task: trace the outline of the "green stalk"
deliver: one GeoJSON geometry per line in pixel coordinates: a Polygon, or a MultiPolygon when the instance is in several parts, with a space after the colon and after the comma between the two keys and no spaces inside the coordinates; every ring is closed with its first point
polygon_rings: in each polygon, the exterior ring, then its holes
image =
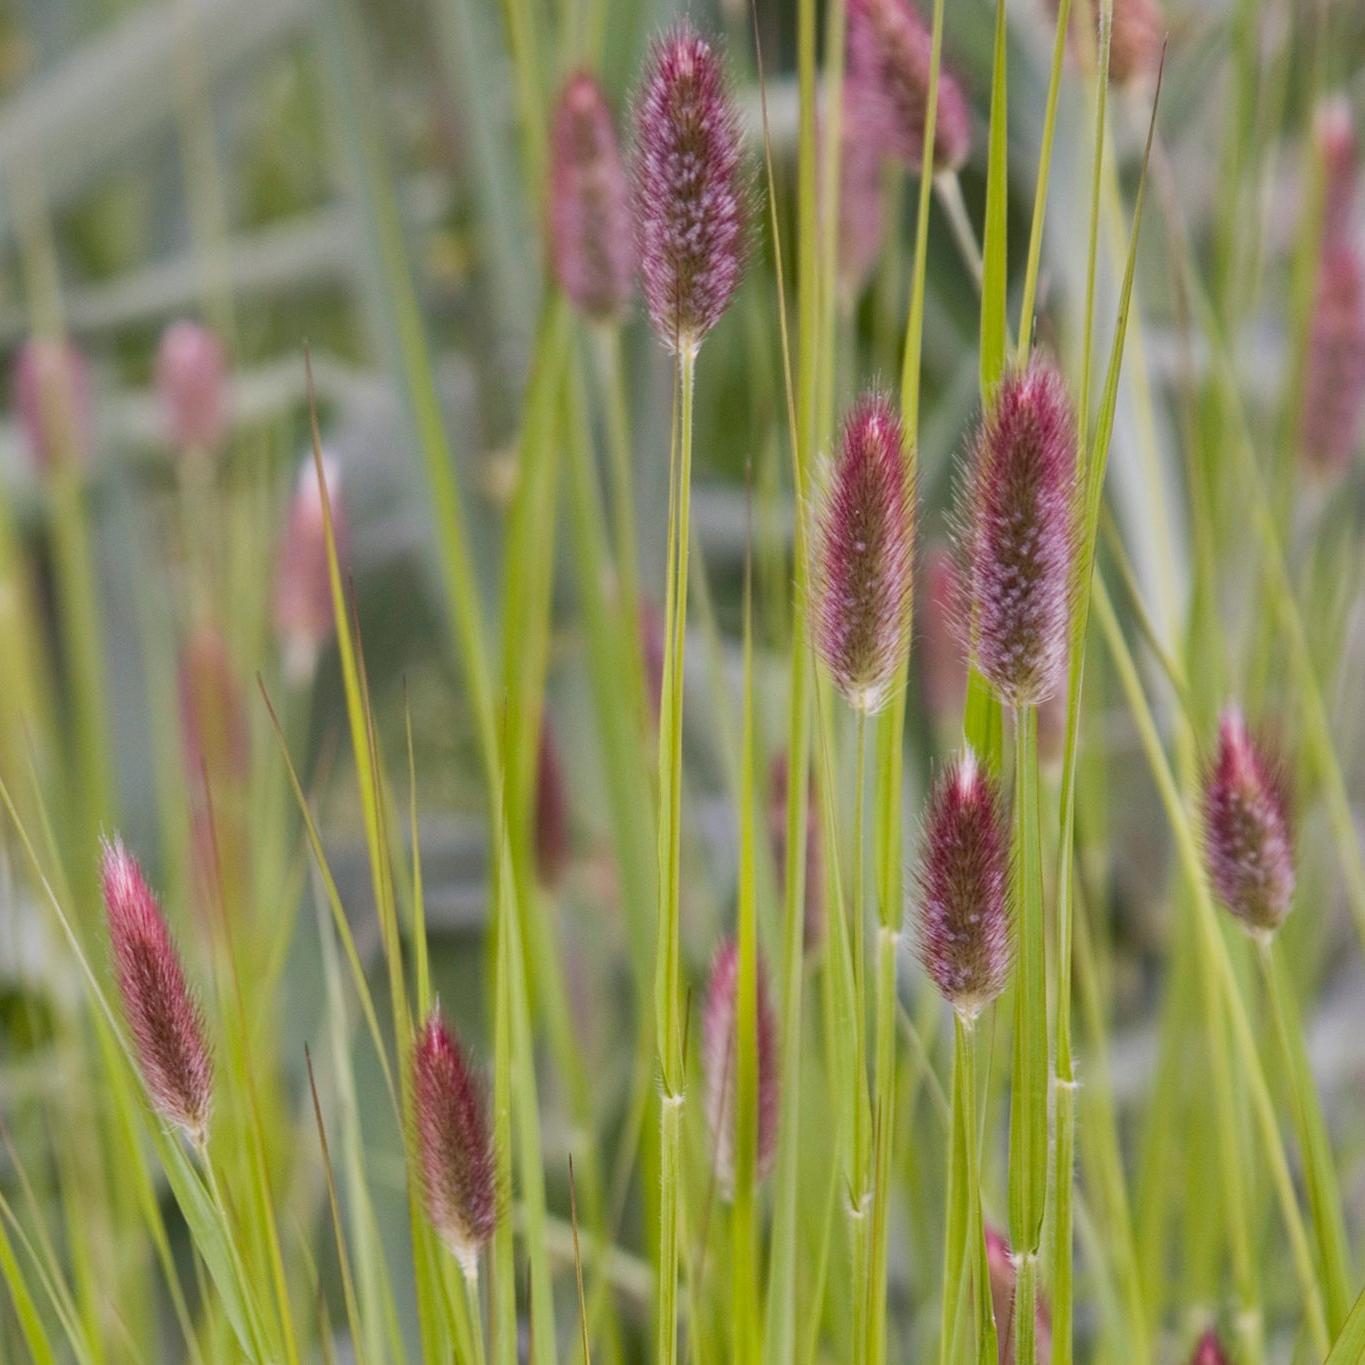
{"type": "Polygon", "coordinates": [[[1326,1127],[1311,1070],[1299,1010],[1272,935],[1258,935],[1255,942],[1275,1026],[1291,1088],[1309,1204],[1317,1242],[1328,1329],[1334,1335],[1340,1331],[1350,1311],[1352,1282],[1349,1249],[1343,1217],[1343,1206],[1326,1127]]]}
{"type": "Polygon", "coordinates": [[[684,1025],[680,957],[681,789],[685,634],[690,536],[690,496],[695,350],[688,342],[680,347],[677,360],[678,437],[672,465],[665,651],[659,739],[660,802],[658,835],[660,920],[656,950],[656,1023],[661,1092],[660,1147],[660,1235],[656,1306],[657,1316],[656,1359],[663,1365],[673,1365],[677,1358],[677,1289],[682,1186],[681,1141],[685,1087],[683,1041],[684,1025]]]}
{"type": "Polygon", "coordinates": [[[997,1361],[999,1349],[991,1295],[982,1210],[979,1144],[980,1134],[977,1116],[977,1048],[976,1019],[957,1013],[955,1017],[955,1057],[961,1057],[961,1131],[965,1141],[965,1202],[967,1217],[964,1259],[971,1263],[968,1273],[958,1272],[962,1281],[970,1279],[977,1315],[977,1359],[984,1365],[997,1361]]]}
{"type": "Polygon", "coordinates": [[[850,955],[853,991],[852,1031],[854,1064],[848,1082],[855,1092],[852,1162],[853,1182],[849,1190],[848,1227],[853,1258],[853,1337],[860,1359],[872,1360],[878,1328],[873,1325],[882,1313],[883,1294],[873,1279],[875,1218],[869,1219],[868,1141],[861,1097],[866,1081],[865,905],[864,872],[865,859],[866,711],[858,709],[855,722],[854,813],[849,921],[850,955]]]}
{"type": "Polygon", "coordinates": [[[1011,1086],[1009,1196],[1010,1239],[1017,1270],[1015,1324],[1018,1365],[1033,1365],[1035,1358],[1034,1326],[1037,1258],[1047,1191],[1048,1165],[1048,1048],[1046,967],[1036,707],[1019,706],[1014,715],[1014,824],[1016,956],[1014,1045],[1011,1086]]]}

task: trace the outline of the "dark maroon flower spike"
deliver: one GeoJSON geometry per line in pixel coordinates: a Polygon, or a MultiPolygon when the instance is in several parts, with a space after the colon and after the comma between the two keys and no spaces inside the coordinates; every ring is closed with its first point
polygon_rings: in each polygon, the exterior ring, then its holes
{"type": "Polygon", "coordinates": [[[1252,736],[1239,709],[1230,706],[1221,716],[1217,751],[1205,777],[1203,800],[1204,850],[1211,884],[1218,898],[1254,937],[1267,938],[1275,932],[1290,911],[1295,884],[1294,854],[1287,781],[1281,766],[1265,745],[1252,736]]]}
{"type": "Polygon", "coordinates": [[[215,333],[195,321],[183,320],[171,324],[162,335],[156,361],[156,383],[168,435],[177,450],[213,453],[222,442],[228,423],[228,363],[225,349],[215,333]]]}
{"type": "Polygon", "coordinates": [[[887,702],[898,668],[907,656],[910,642],[912,570],[915,518],[914,493],[901,421],[884,395],[873,393],[861,398],[846,419],[817,512],[813,616],[816,647],[838,689],[854,709],[870,715],[887,702]]]}
{"type": "MultiPolygon", "coordinates": [[[[291,683],[298,685],[312,679],[318,655],[333,633],[335,620],[325,533],[322,496],[312,456],[303,460],[276,555],[272,605],[275,631],[282,650],[284,673],[291,683]]],[[[330,507],[333,536],[339,560],[344,566],[349,545],[349,526],[343,499],[341,471],[335,461],[324,453],[322,460],[330,507]]]]}
{"type": "Polygon", "coordinates": [[[1074,478],[1076,437],[1071,405],[1063,379],[1049,360],[1035,355],[1027,367],[1005,376],[976,437],[960,517],[964,566],[964,593],[959,628],[974,650],[980,668],[1005,703],[1017,708],[1046,701],[1056,687],[1065,662],[1075,533],[1074,478]]]}
{"type": "Polygon", "coordinates": [[[1338,477],[1347,471],[1359,442],[1365,410],[1365,257],[1345,232],[1340,238],[1324,243],[1308,346],[1303,405],[1303,451],[1311,469],[1321,477],[1338,477]]]}
{"type": "Polygon", "coordinates": [[[1200,1338],[1190,1359],[1190,1365],[1230,1365],[1230,1360],[1216,1331],[1208,1328],[1200,1338]]]}
{"type": "Polygon", "coordinates": [[[740,282],[745,251],[747,196],[738,119],[720,58],[685,19],[653,45],[636,101],[633,180],[637,243],[645,295],[654,329],[666,347],[691,356],[727,308],[740,282]]]}
{"type": "Polygon", "coordinates": [[[413,1049],[414,1106],[421,1159],[423,1188],[429,1219],[471,1281],[477,1278],[478,1256],[493,1234],[497,1216],[496,1168],[482,1088],[458,1041],[447,1028],[438,1007],[431,1012],[413,1049]]]}
{"type": "Polygon", "coordinates": [[[13,376],[14,401],[19,425],[35,467],[40,473],[49,470],[56,459],[68,459],[79,466],[87,459],[91,443],[92,407],[91,383],[87,362],[81,352],[69,341],[38,337],[28,340],[18,353],[13,376]]]}
{"type": "MultiPolygon", "coordinates": [[[[815,774],[809,778],[806,826],[805,897],[803,916],[803,943],[806,953],[816,952],[823,942],[825,929],[824,891],[824,866],[821,824],[815,774]]],[[[788,762],[785,754],[779,754],[772,763],[769,791],[769,839],[779,880],[779,893],[784,892],[786,863],[788,804],[790,787],[788,762]]]]}
{"type": "Polygon", "coordinates": [[[560,286],[577,309],[596,322],[620,319],[632,296],[636,262],[627,176],[611,112],[601,87],[591,74],[581,71],[567,79],[557,101],[552,122],[549,212],[551,265],[560,286]]]}
{"type": "MultiPolygon", "coordinates": [[[[848,0],[846,80],[850,106],[860,124],[881,149],[917,171],[922,167],[932,50],[932,33],[911,0],[848,0]]],[[[933,161],[933,172],[958,170],[969,154],[971,139],[970,116],[964,92],[954,75],[940,63],[933,161]]]]}
{"type": "MultiPolygon", "coordinates": [[[[1001,1232],[988,1224],[984,1229],[993,1313],[997,1328],[999,1365],[1014,1365],[1015,1355],[1013,1316],[1015,1293],[1015,1270],[1009,1244],[1001,1232]]],[[[1035,1309],[1035,1339],[1038,1365],[1047,1365],[1051,1356],[1051,1324],[1049,1308],[1040,1294],[1035,1309]]]]}
{"type": "Polygon", "coordinates": [[[942,772],[931,790],[922,833],[918,872],[917,938],[920,960],[942,995],[966,1021],[973,1019],[1004,990],[1012,957],[1008,902],[1010,838],[997,786],[969,749],[942,772]]]}
{"type": "Polygon", "coordinates": [[[207,1141],[212,1101],[213,1065],[200,1008],[188,984],[163,914],[135,859],[117,838],[102,846],[101,880],[116,977],[139,1066],[151,1103],[162,1117],[178,1126],[196,1147],[203,1148],[207,1141]]]}
{"type": "Polygon", "coordinates": [[[570,839],[567,798],[558,748],[549,714],[545,712],[542,717],[537,758],[534,817],[534,857],[537,876],[542,886],[553,891],[562,880],[570,852],[570,839]]]}
{"type": "MultiPolygon", "coordinates": [[[[706,1091],[706,1113],[713,1146],[716,1177],[725,1198],[733,1193],[735,1170],[736,1073],[738,949],[733,939],[725,939],[717,950],[711,966],[702,1020],[703,1061],[706,1091]]],[[[758,1121],[756,1179],[762,1180],[770,1168],[776,1151],[778,1113],[778,1088],[777,1025],[771,1010],[760,962],[757,983],[758,1121]]]]}

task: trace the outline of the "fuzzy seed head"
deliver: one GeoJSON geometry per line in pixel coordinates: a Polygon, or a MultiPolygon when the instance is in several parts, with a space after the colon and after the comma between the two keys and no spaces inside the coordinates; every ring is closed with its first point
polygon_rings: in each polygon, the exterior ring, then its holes
{"type": "Polygon", "coordinates": [[[469,1278],[476,1276],[479,1253],[492,1236],[497,1217],[496,1171],[482,1088],[457,1039],[450,1033],[437,1007],[429,1016],[415,1045],[412,1062],[414,1103],[422,1170],[422,1179],[428,1217],[469,1278]]]}
{"type": "Polygon", "coordinates": [[[813,617],[817,648],[835,684],[852,707],[869,714],[879,710],[889,697],[897,669],[907,656],[910,639],[915,513],[913,489],[900,419],[885,396],[873,393],[860,399],[845,421],[817,514],[813,617]]]}
{"type": "Polygon", "coordinates": [[[738,120],[720,58],[685,20],[654,44],[636,101],[633,176],[637,245],[645,295],[655,331],[667,348],[692,354],[726,309],[739,285],[745,251],[747,196],[738,120]]]}
{"type": "Polygon", "coordinates": [[[534,852],[536,872],[542,885],[552,890],[561,883],[570,853],[570,838],[567,796],[558,748],[548,711],[542,716],[537,759],[534,817],[534,852]]]}
{"type": "Polygon", "coordinates": [[[1346,235],[1325,243],[1320,261],[1318,286],[1309,339],[1303,406],[1303,450],[1311,471],[1323,478],[1339,478],[1349,467],[1359,443],[1365,409],[1365,260],[1355,242],[1346,235]]]}
{"type": "Polygon", "coordinates": [[[1011,957],[1009,914],[1009,837],[997,785],[969,748],[942,772],[932,788],[924,821],[918,872],[918,950],[923,965],[946,1000],[965,1018],[972,1018],[999,995],[1006,983],[1011,957]]]}
{"type": "Polygon", "coordinates": [[[136,860],[117,838],[102,846],[101,878],[114,966],[126,1018],[146,1090],[155,1109],[200,1147],[206,1142],[212,1102],[213,1066],[200,1009],[188,983],[164,918],[136,860]]]}
{"type": "Polygon", "coordinates": [[[1190,1365],[1230,1365],[1230,1360],[1216,1331],[1210,1328],[1200,1337],[1190,1361],[1190,1365]]]}
{"type": "Polygon", "coordinates": [[[1228,707],[1220,721],[1217,751],[1205,777],[1203,799],[1204,848],[1210,881],[1216,895],[1251,934],[1261,936],[1273,934],[1290,911],[1295,884],[1294,854],[1287,781],[1280,764],[1265,745],[1254,738],[1238,708],[1228,707]]]}
{"type": "Polygon", "coordinates": [[[1006,376],[976,436],[960,516],[964,569],[964,597],[958,628],[974,648],[980,669],[1006,703],[1015,707],[1044,702],[1055,690],[1065,660],[1075,534],[1074,479],[1076,435],[1071,405],[1063,379],[1050,362],[1036,356],[1027,367],[1006,376]]]}
{"type": "MultiPolygon", "coordinates": [[[[706,1088],[706,1113],[713,1146],[716,1175],[723,1195],[728,1199],[733,1193],[735,1173],[735,1136],[737,1081],[737,1022],[738,948],[733,939],[726,939],[717,950],[710,971],[702,1021],[703,1062],[706,1088]]],[[[757,1044],[758,1066],[756,1179],[762,1180],[771,1167],[776,1149],[778,1113],[778,1085],[777,1028],[767,994],[761,962],[757,977],[757,1044]]]]}
{"type": "MultiPolygon", "coordinates": [[[[805,896],[803,916],[803,945],[808,954],[817,949],[823,941],[825,929],[824,886],[824,864],[816,778],[813,772],[808,780],[805,857],[805,896]]],[[[772,763],[769,791],[769,837],[779,882],[779,894],[785,894],[788,806],[790,786],[788,761],[785,754],[779,754],[772,763]]]]}
{"type": "Polygon", "coordinates": [[[168,435],[176,449],[212,452],[221,444],[228,422],[228,363],[225,349],[215,333],[195,321],[183,320],[171,324],[162,335],[156,361],[156,383],[168,435]]]}
{"type": "MultiPolygon", "coordinates": [[[[932,50],[932,34],[912,0],[849,0],[847,15],[846,87],[851,108],[857,111],[857,119],[879,148],[917,171],[922,167],[932,50]]],[[[933,162],[934,172],[959,169],[969,155],[971,140],[970,112],[962,88],[954,75],[940,62],[933,162]]]]}
{"type": "MultiPolygon", "coordinates": [[[[333,634],[335,620],[326,544],[322,495],[311,455],[302,462],[276,556],[273,591],[274,626],[283,651],[286,675],[295,683],[306,682],[313,674],[318,654],[333,634]]],[[[349,544],[349,527],[342,495],[341,471],[334,459],[324,453],[323,464],[334,538],[339,559],[344,564],[349,544]]]]}
{"type": "Polygon", "coordinates": [[[13,394],[18,422],[35,468],[40,472],[50,469],[56,460],[69,460],[79,464],[87,459],[91,443],[92,397],[88,365],[82,353],[69,341],[35,337],[25,343],[18,354],[13,375],[13,394]]]}
{"type": "Polygon", "coordinates": [[[843,108],[840,167],[838,278],[839,295],[844,308],[852,308],[864,290],[882,249],[886,228],[882,176],[883,150],[873,128],[866,127],[865,103],[846,91],[843,108]]]}
{"type": "Polygon", "coordinates": [[[619,318],[630,302],[636,265],[627,177],[611,111],[601,87],[591,74],[581,71],[567,79],[557,102],[552,122],[549,209],[551,266],[559,283],[574,306],[595,322],[619,318]]]}

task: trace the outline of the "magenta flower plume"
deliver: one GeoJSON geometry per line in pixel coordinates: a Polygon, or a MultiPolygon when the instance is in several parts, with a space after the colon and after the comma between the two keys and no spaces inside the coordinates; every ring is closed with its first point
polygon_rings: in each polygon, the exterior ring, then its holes
{"type": "Polygon", "coordinates": [[[1070,401],[1062,378],[1050,362],[1036,356],[1025,369],[1006,375],[976,437],[960,518],[965,562],[960,630],[974,648],[979,667],[1005,702],[1014,706],[1042,703],[1053,693],[1065,660],[1074,545],[1074,464],[1076,436],[1070,401]]]}
{"type": "Polygon", "coordinates": [[[87,458],[91,443],[92,409],[91,383],[87,362],[81,352],[69,341],[38,337],[28,340],[19,351],[13,374],[14,399],[18,423],[36,470],[48,470],[57,459],[69,459],[79,464],[87,458]]]}
{"type": "Polygon", "coordinates": [[[1359,442],[1365,410],[1365,261],[1355,243],[1345,234],[1339,239],[1324,244],[1308,346],[1303,405],[1303,452],[1312,470],[1325,478],[1339,477],[1348,469],[1359,442]]]}
{"type": "MultiPolygon", "coordinates": [[[[917,170],[922,166],[932,51],[932,33],[911,0],[848,0],[846,82],[850,107],[879,148],[917,170]]],[[[968,156],[971,140],[970,115],[964,91],[950,70],[940,62],[933,162],[933,171],[958,169],[968,156]]]]}
{"type": "Polygon", "coordinates": [[[543,886],[553,890],[561,882],[570,852],[570,837],[567,794],[556,740],[548,711],[542,717],[538,748],[534,810],[534,857],[537,876],[543,886]]]}
{"type": "Polygon", "coordinates": [[[883,150],[874,130],[865,126],[864,107],[853,94],[845,92],[842,122],[838,235],[838,282],[840,298],[845,308],[852,308],[862,293],[882,250],[886,228],[882,174],[883,150]]]}
{"type": "MultiPolygon", "coordinates": [[[[1015,1358],[1013,1320],[1016,1273],[1008,1242],[1002,1233],[988,1224],[984,1232],[993,1312],[997,1328],[999,1365],[1014,1365],[1015,1358]]],[[[1047,1365],[1051,1355],[1051,1323],[1048,1305],[1040,1293],[1037,1300],[1035,1315],[1035,1340],[1039,1365],[1047,1365]]]]}
{"type": "MultiPolygon", "coordinates": [[[[285,674],[295,683],[307,682],[314,672],[318,654],[333,634],[335,620],[326,544],[323,501],[312,456],[303,460],[287,514],[287,520],[276,555],[273,591],[273,623],[283,651],[285,674]]],[[[344,564],[349,543],[349,526],[342,494],[341,472],[335,461],[324,453],[323,462],[333,533],[339,560],[344,564]]]]}
{"type": "Polygon", "coordinates": [[[1293,842],[1287,781],[1280,764],[1265,745],[1253,737],[1237,707],[1228,707],[1221,717],[1217,750],[1205,778],[1203,797],[1204,847],[1210,882],[1217,896],[1250,933],[1261,937],[1275,932],[1290,910],[1295,884],[1293,842]]]}
{"type": "Polygon", "coordinates": [[[1009,877],[1009,836],[996,783],[969,749],[941,773],[930,794],[922,832],[918,874],[918,949],[922,963],[942,994],[964,1018],[972,1018],[999,995],[1006,983],[1011,957],[1008,903],[1009,877]]]}
{"type": "Polygon", "coordinates": [[[888,699],[897,669],[908,655],[915,516],[913,484],[908,472],[902,423],[885,396],[873,393],[860,399],[845,421],[817,515],[813,618],[817,649],[835,683],[852,707],[871,714],[888,699]]]}
{"type": "MultiPolygon", "coordinates": [[[[809,779],[807,812],[806,816],[805,897],[803,915],[803,945],[807,952],[816,951],[823,941],[825,929],[824,896],[824,866],[822,834],[816,778],[813,772],[809,779]]],[[[790,785],[788,760],[786,754],[779,754],[773,761],[770,775],[768,824],[770,843],[779,881],[779,892],[785,894],[788,806],[790,785]]]]}
{"type": "Polygon", "coordinates": [[[926,554],[921,576],[922,587],[921,634],[918,650],[925,702],[932,716],[940,723],[959,724],[965,696],[968,662],[961,635],[955,623],[961,591],[957,564],[951,551],[940,545],[926,554]]]}
{"type": "Polygon", "coordinates": [[[156,362],[156,382],[167,430],[172,443],[180,450],[214,451],[222,441],[228,422],[228,363],[225,349],[215,333],[194,321],[184,320],[171,324],[162,335],[156,362]]]}
{"type": "Polygon", "coordinates": [[[1190,1365],[1230,1365],[1230,1360],[1216,1331],[1208,1328],[1200,1338],[1190,1359],[1190,1365]]]}
{"type": "Polygon", "coordinates": [[[584,71],[569,77],[558,98],[552,122],[549,210],[551,264],[556,278],[573,305],[593,320],[604,321],[621,316],[631,297],[636,264],[627,177],[610,108],[596,78],[584,71]]]}
{"type": "Polygon", "coordinates": [[[745,252],[746,188],[738,120],[720,58],[685,20],[654,44],[635,105],[634,195],[637,241],[645,294],[654,328],[665,345],[684,354],[694,352],[725,311],[739,285],[745,252]]]}
{"type": "Polygon", "coordinates": [[[138,1062],[151,1103],[164,1118],[180,1127],[195,1145],[202,1146],[207,1138],[212,1100],[213,1066],[201,1011],[190,988],[160,908],[136,860],[116,838],[103,846],[101,869],[102,889],[118,985],[138,1062]]]}
{"type": "MultiPolygon", "coordinates": [[[[735,1168],[736,1073],[738,950],[734,940],[726,939],[717,950],[711,966],[702,1020],[703,1063],[706,1088],[706,1114],[713,1144],[716,1174],[723,1194],[728,1198],[733,1192],[735,1168]]],[[[756,1178],[761,1180],[770,1169],[776,1149],[778,1109],[777,1023],[772,1013],[760,963],[757,981],[758,1117],[756,1178]]]]}
{"type": "Polygon", "coordinates": [[[496,1168],[482,1089],[457,1040],[446,1027],[438,1006],[428,1018],[415,1045],[412,1059],[414,1104],[422,1170],[422,1181],[428,1216],[468,1277],[476,1277],[478,1256],[493,1234],[497,1215],[496,1168]]]}
{"type": "Polygon", "coordinates": [[[1349,102],[1344,96],[1338,95],[1324,101],[1315,118],[1314,134],[1323,167],[1324,194],[1322,224],[1323,243],[1339,242],[1349,230],[1359,172],[1359,148],[1349,102]]]}

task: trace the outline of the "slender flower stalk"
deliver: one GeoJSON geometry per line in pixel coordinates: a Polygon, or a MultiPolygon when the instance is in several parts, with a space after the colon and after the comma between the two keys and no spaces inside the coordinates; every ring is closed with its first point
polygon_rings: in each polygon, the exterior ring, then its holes
{"type": "MultiPolygon", "coordinates": [[[[806,811],[804,902],[802,914],[804,947],[807,954],[816,953],[824,943],[826,932],[825,919],[824,860],[818,802],[819,798],[815,775],[808,776],[808,801],[806,811]]],[[[779,892],[784,894],[787,856],[788,803],[790,792],[790,774],[786,754],[781,754],[773,760],[769,780],[769,836],[774,862],[780,878],[779,892]]]]}
{"type": "Polygon", "coordinates": [[[219,447],[228,427],[228,363],[225,349],[215,332],[191,320],[181,320],[170,325],[162,335],[157,354],[155,378],[167,434],[175,449],[213,454],[219,447]]]}
{"type": "Polygon", "coordinates": [[[477,1278],[479,1253],[492,1237],[497,1220],[496,1166],[482,1088],[461,1047],[437,1008],[428,1017],[414,1046],[412,1061],[413,1102],[421,1161],[422,1185],[429,1219],[471,1282],[477,1278]]]}
{"type": "Polygon", "coordinates": [[[680,947],[682,738],[695,366],[699,345],[721,317],[737,290],[743,266],[747,195],[738,120],[721,61],[710,45],[685,21],[654,43],[636,101],[633,173],[636,236],[646,299],[655,332],[677,359],[675,442],[670,471],[669,555],[659,733],[659,923],[656,952],[656,1031],[661,1091],[659,1240],[656,1360],[671,1365],[677,1358],[677,1290],[680,1224],[682,1111],[685,1102],[680,947]]]}
{"type": "Polygon", "coordinates": [[[204,1149],[208,1140],[213,1088],[213,1065],[200,1008],[190,988],[163,915],[137,861],[117,838],[104,844],[101,866],[102,890],[119,989],[142,1076],[152,1105],[164,1118],[178,1126],[196,1148],[204,1149]]]}
{"type": "MultiPolygon", "coordinates": [[[[985,1231],[985,1238],[992,1304],[999,1334],[998,1365],[1013,1365],[1015,1358],[1012,1326],[1015,1295],[1015,1269],[1007,1239],[996,1229],[988,1225],[985,1231]]],[[[1038,1360],[1044,1365],[1051,1359],[1051,1320],[1047,1304],[1040,1295],[1037,1302],[1035,1330],[1038,1360]]]]}
{"type": "Polygon", "coordinates": [[[985,1359],[994,1354],[998,1328],[992,1306],[981,1206],[976,1096],[977,1090],[975,1023],[980,1012],[1000,995],[1007,981],[1010,959],[1009,894],[1009,833],[995,781],[969,749],[943,772],[931,791],[922,834],[915,919],[920,959],[937,988],[956,1012],[951,1152],[955,1168],[960,1145],[966,1161],[949,1176],[941,1327],[940,1359],[953,1361],[958,1299],[969,1283],[974,1285],[978,1339],[985,1359]]]}
{"type": "MultiPolygon", "coordinates": [[[[1167,30],[1167,23],[1159,0],[1112,0],[1112,7],[1109,52],[1109,80],[1117,86],[1137,85],[1155,79],[1160,63],[1167,30]]],[[[1078,35],[1076,27],[1072,27],[1073,49],[1089,56],[1094,67],[1093,55],[1097,52],[1102,0],[1085,0],[1073,10],[1072,25],[1088,23],[1093,31],[1087,35],[1078,35]]],[[[1057,0],[1050,0],[1054,15],[1058,8],[1057,0]]]]}

